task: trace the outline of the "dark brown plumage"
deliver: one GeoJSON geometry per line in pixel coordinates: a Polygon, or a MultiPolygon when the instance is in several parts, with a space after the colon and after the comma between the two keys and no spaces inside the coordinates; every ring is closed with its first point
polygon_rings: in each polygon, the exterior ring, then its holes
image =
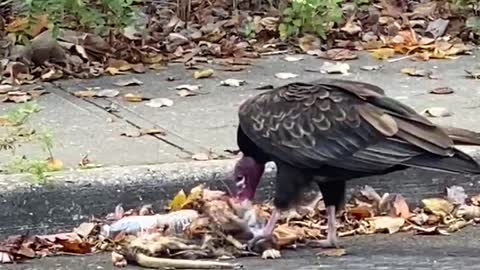
{"type": "MultiPolygon", "coordinates": [[[[266,162],[274,161],[278,168],[275,189],[274,206],[281,210],[286,209],[299,198],[302,189],[314,181],[318,184],[323,195],[329,220],[329,232],[328,239],[322,242],[320,246],[337,246],[334,228],[335,210],[343,206],[345,195],[345,182],[350,179],[371,175],[383,174],[412,167],[456,173],[480,174],[480,166],[470,157],[454,147],[454,142],[443,129],[435,125],[409,107],[384,95],[384,91],[377,86],[360,82],[332,79],[324,79],[308,83],[292,83],[258,95],[247,100],[239,108],[238,146],[244,155],[235,168],[236,184],[241,188],[238,194],[239,198],[252,200],[266,162]]],[[[260,237],[271,234],[279,213],[275,211],[265,230],[256,236],[260,237]]],[[[457,130],[449,130],[453,137],[464,142],[466,135],[459,135],[457,130]]]]}

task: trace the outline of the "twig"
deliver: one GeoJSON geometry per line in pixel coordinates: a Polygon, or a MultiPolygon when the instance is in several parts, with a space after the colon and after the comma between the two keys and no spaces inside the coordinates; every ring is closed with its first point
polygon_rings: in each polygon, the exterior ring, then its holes
{"type": "Polygon", "coordinates": [[[398,62],[399,61],[412,58],[416,56],[414,55],[408,55],[406,56],[405,56],[393,59],[387,60],[390,64],[391,63],[398,62]]]}
{"type": "Polygon", "coordinates": [[[137,264],[143,267],[152,268],[163,269],[167,268],[180,269],[236,269],[244,267],[237,263],[233,264],[231,263],[211,261],[195,260],[176,259],[162,258],[151,257],[141,253],[135,254],[135,260],[137,264]]]}

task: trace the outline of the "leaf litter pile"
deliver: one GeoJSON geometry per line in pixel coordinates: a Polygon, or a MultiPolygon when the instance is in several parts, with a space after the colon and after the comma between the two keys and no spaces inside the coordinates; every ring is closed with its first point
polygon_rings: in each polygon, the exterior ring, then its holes
{"type": "MultiPolygon", "coordinates": [[[[191,269],[236,268],[242,265],[226,262],[235,258],[250,256],[260,256],[265,259],[281,257],[280,250],[299,248],[308,245],[309,241],[325,238],[327,228],[324,203],[320,195],[290,211],[284,213],[274,232],[274,241],[261,243],[251,249],[247,249],[247,243],[251,236],[248,225],[256,222],[265,223],[271,212],[272,207],[270,203],[248,205],[237,202],[223,192],[209,189],[201,185],[193,188],[188,196],[182,189],[166,207],[167,213],[154,213],[151,204],[125,212],[119,204],[114,212],[101,219],[93,219],[89,222],[83,223],[71,232],[48,235],[18,235],[10,237],[0,244],[0,263],[20,262],[29,259],[58,255],[88,255],[103,252],[111,252],[113,265],[120,267],[133,264],[145,267],[191,269]]],[[[448,235],[468,226],[480,223],[480,194],[469,198],[460,186],[447,187],[445,198],[427,198],[422,200],[422,208],[411,209],[402,195],[385,193],[381,196],[372,187],[366,186],[353,194],[344,211],[338,213],[338,233],[340,237],[381,233],[411,232],[423,235],[448,235]]],[[[345,254],[344,248],[323,251],[318,255],[331,256],[341,256],[345,254]]]]}
{"type": "MultiPolygon", "coordinates": [[[[480,18],[474,14],[479,9],[473,4],[461,9],[448,1],[428,1],[385,0],[373,1],[365,5],[356,5],[357,1],[343,1],[338,9],[344,19],[340,23],[323,25],[327,30],[326,41],[307,33],[284,40],[280,38],[279,26],[284,20],[282,7],[289,1],[235,1],[227,0],[205,1],[201,0],[179,1],[158,0],[142,2],[139,7],[141,12],[135,19],[133,24],[104,36],[75,29],[61,28],[56,39],[52,38],[52,26],[47,15],[37,18],[37,23],[32,26],[26,18],[0,10],[0,54],[6,58],[1,59],[0,82],[7,87],[0,87],[0,102],[25,102],[40,95],[17,89],[18,85],[31,84],[41,81],[51,81],[63,78],[93,78],[104,74],[113,75],[133,73],[143,73],[149,70],[160,71],[166,69],[169,63],[183,63],[186,69],[195,69],[194,78],[198,79],[211,77],[215,70],[234,72],[243,70],[252,64],[252,59],[274,54],[295,52],[311,54],[332,61],[344,61],[358,58],[356,51],[369,51],[373,57],[382,60],[393,58],[398,53],[414,60],[451,59],[470,52],[472,43],[479,41],[480,18]],[[29,40],[28,45],[23,45],[26,36],[29,40]],[[213,65],[214,70],[205,65],[213,65]]],[[[324,73],[348,73],[349,66],[345,63],[337,65],[329,63],[319,70],[324,73]]],[[[293,78],[295,74],[279,74],[278,78],[293,78]]],[[[286,57],[286,61],[298,61],[302,58],[286,57]]],[[[381,68],[372,66],[362,68],[366,70],[375,70],[381,68]]],[[[401,56],[390,60],[394,61],[406,58],[401,56]]],[[[161,102],[160,107],[169,105],[161,102]]],[[[8,2],[2,8],[8,7],[8,2]]]]}

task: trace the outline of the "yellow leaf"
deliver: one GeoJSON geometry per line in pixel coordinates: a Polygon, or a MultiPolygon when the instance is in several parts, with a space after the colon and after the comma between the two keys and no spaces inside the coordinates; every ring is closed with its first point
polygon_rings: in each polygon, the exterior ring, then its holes
{"type": "Polygon", "coordinates": [[[195,79],[199,79],[211,77],[214,73],[214,70],[212,69],[202,69],[204,70],[199,70],[194,72],[194,77],[195,79]]]}
{"type": "Polygon", "coordinates": [[[126,74],[126,73],[121,71],[118,69],[114,67],[107,67],[106,70],[106,72],[110,73],[112,75],[122,74],[126,74]]]}
{"type": "Polygon", "coordinates": [[[57,159],[55,159],[49,158],[47,161],[47,167],[49,171],[58,171],[62,169],[63,167],[63,162],[57,159]]]}
{"type": "Polygon", "coordinates": [[[165,70],[166,68],[167,67],[163,64],[159,63],[157,63],[149,65],[149,68],[155,70],[165,70]]]}
{"type": "Polygon", "coordinates": [[[25,31],[27,29],[29,20],[27,17],[22,17],[24,18],[18,18],[8,24],[5,28],[6,32],[12,33],[17,32],[25,31]]]}
{"type": "Polygon", "coordinates": [[[370,50],[372,56],[377,59],[380,60],[385,60],[394,56],[395,52],[395,50],[391,48],[379,48],[381,49],[370,50]]]}
{"type": "Polygon", "coordinates": [[[426,198],[428,199],[423,199],[422,202],[424,204],[425,210],[434,214],[435,215],[442,217],[446,216],[450,214],[451,214],[454,209],[454,208],[453,204],[448,201],[444,199],[438,198],[426,198]]]}
{"type": "Polygon", "coordinates": [[[33,37],[35,37],[41,33],[44,29],[48,28],[49,21],[48,18],[48,14],[44,14],[37,17],[35,23],[31,28],[30,31],[30,35],[33,37]]]}
{"type": "Polygon", "coordinates": [[[183,189],[173,198],[174,199],[170,202],[169,207],[170,211],[175,211],[180,210],[187,200],[187,197],[183,189]]]}
{"type": "Polygon", "coordinates": [[[129,93],[127,94],[125,94],[124,97],[125,100],[131,102],[142,102],[144,100],[143,96],[137,94],[129,93]]]}

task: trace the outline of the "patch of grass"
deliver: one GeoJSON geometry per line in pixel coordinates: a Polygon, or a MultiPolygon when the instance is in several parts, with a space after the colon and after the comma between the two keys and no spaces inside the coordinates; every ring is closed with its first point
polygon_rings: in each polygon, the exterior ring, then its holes
{"type": "Polygon", "coordinates": [[[282,22],[279,26],[280,37],[283,39],[305,33],[315,34],[323,39],[327,39],[327,34],[333,25],[342,21],[343,17],[343,12],[341,6],[343,0],[293,0],[288,8],[283,11],[283,18],[282,22]]]}
{"type": "Polygon", "coordinates": [[[40,111],[40,108],[38,104],[34,103],[25,103],[12,110],[8,111],[5,115],[0,115],[0,119],[2,119],[7,123],[12,126],[18,126],[22,125],[34,114],[40,111]]]}
{"type": "Polygon", "coordinates": [[[40,23],[42,19],[46,15],[48,19],[48,26],[53,29],[54,35],[58,35],[60,28],[69,28],[81,30],[87,32],[94,32],[98,34],[107,34],[113,31],[117,31],[127,26],[132,23],[137,9],[134,4],[139,0],[23,0],[25,5],[25,14],[33,28],[40,23]]]}
{"type": "Polygon", "coordinates": [[[51,130],[47,129],[37,132],[32,129],[22,126],[26,124],[33,114],[40,111],[40,107],[35,103],[27,103],[19,106],[0,117],[10,123],[6,128],[9,129],[5,137],[0,137],[0,150],[12,150],[13,160],[7,164],[2,166],[1,171],[8,174],[21,173],[28,173],[32,175],[32,180],[36,183],[46,183],[48,179],[48,173],[54,171],[60,170],[64,165],[53,157],[54,138],[51,130]],[[26,156],[18,157],[14,151],[18,144],[26,140],[34,143],[42,147],[43,151],[48,155],[48,159],[28,159],[26,156]]]}

